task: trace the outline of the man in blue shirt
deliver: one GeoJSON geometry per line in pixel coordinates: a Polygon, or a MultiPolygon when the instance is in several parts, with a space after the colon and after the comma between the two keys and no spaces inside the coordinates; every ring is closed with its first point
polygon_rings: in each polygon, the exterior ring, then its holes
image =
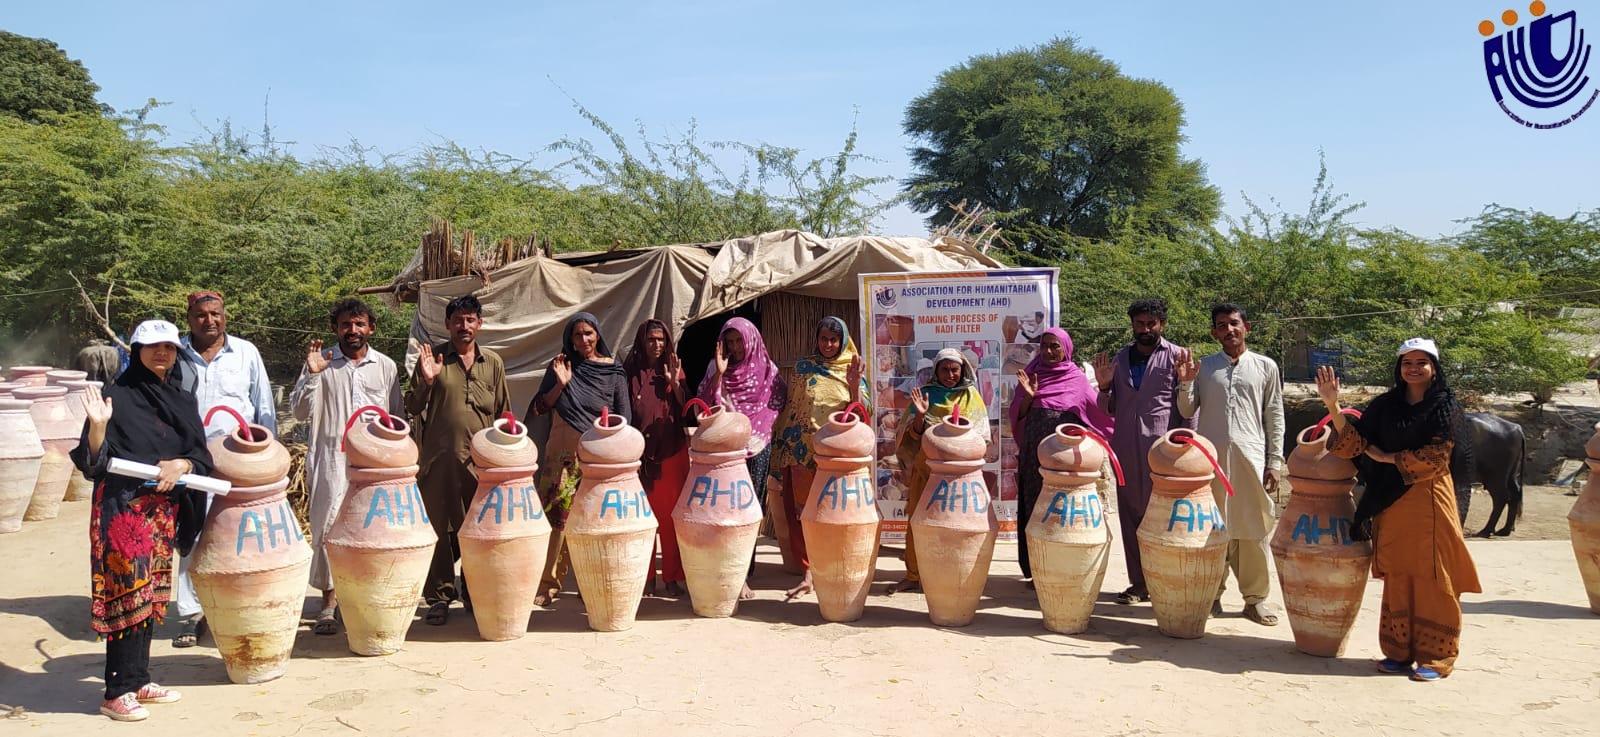
{"type": "MultiPolygon", "coordinates": [[[[221,295],[213,290],[188,294],[187,320],[190,332],[182,340],[178,359],[184,362],[183,387],[195,395],[202,418],[217,406],[226,406],[236,411],[250,423],[263,426],[276,436],[274,399],[264,364],[257,348],[247,340],[226,334],[226,315],[221,295]]],[[[203,615],[189,575],[190,555],[180,557],[175,589],[178,613],[182,621],[179,633],[173,640],[174,647],[192,647],[205,629],[203,615]]],[[[228,413],[218,413],[206,428],[208,442],[237,430],[237,421],[228,413]]]]}

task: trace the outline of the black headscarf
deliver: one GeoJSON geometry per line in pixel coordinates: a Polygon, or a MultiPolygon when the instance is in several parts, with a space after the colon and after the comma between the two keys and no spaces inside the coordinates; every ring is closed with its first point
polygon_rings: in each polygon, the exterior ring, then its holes
{"type": "MultiPolygon", "coordinates": [[[[1400,360],[1397,356],[1394,372],[1395,386],[1371,402],[1359,419],[1352,420],[1352,426],[1369,443],[1386,452],[1414,451],[1426,446],[1448,441],[1454,442],[1450,466],[1452,470],[1467,467],[1471,452],[1470,437],[1461,406],[1446,381],[1438,360],[1429,354],[1433,369],[1433,380],[1422,399],[1414,405],[1406,399],[1406,385],[1400,375],[1400,360]]],[[[1408,489],[1396,465],[1388,463],[1366,462],[1357,464],[1365,476],[1366,489],[1355,511],[1352,523],[1352,538],[1359,540],[1371,539],[1371,520],[1401,498],[1408,489]]],[[[1470,483],[1470,479],[1458,478],[1457,483],[1470,483]]]]}
{"type": "MultiPolygon", "coordinates": [[[[112,415],[108,422],[102,447],[104,456],[154,465],[161,461],[181,458],[190,461],[195,475],[210,475],[213,465],[195,397],[182,389],[183,361],[176,361],[163,380],[145,366],[140,357],[141,343],[130,347],[130,364],[103,393],[112,403],[112,415]]],[[[198,535],[205,516],[204,493],[180,488],[171,492],[176,510],[177,531],[174,543],[180,552],[187,552],[198,535]]],[[[77,452],[87,456],[88,424],[86,420],[77,452]]],[[[92,465],[86,457],[80,468],[92,465]]],[[[131,489],[140,482],[128,480],[131,489]]]]}
{"type": "MultiPolygon", "coordinates": [[[[630,415],[627,399],[627,378],[623,366],[617,362],[603,363],[585,359],[574,348],[572,340],[573,328],[580,322],[588,323],[597,332],[595,355],[606,357],[613,355],[601,331],[596,318],[591,313],[579,312],[569,320],[563,331],[562,350],[572,370],[572,377],[556,400],[553,409],[563,420],[579,431],[586,431],[599,416],[603,407],[610,407],[611,412],[626,418],[630,415]]],[[[528,415],[540,414],[535,410],[541,397],[554,386],[557,380],[554,371],[547,371],[530,407],[528,415]]]]}

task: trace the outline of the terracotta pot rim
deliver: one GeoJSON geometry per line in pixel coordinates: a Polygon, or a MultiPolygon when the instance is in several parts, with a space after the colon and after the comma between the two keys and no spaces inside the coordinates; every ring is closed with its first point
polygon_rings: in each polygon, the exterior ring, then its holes
{"type": "Polygon", "coordinates": [[[1064,431],[1068,428],[1077,428],[1087,433],[1091,429],[1081,423],[1066,422],[1058,424],[1053,432],[1054,435],[1061,438],[1070,438],[1080,443],[1089,439],[1088,434],[1070,434],[1064,431]]]}
{"type": "Polygon", "coordinates": [[[250,486],[234,486],[224,498],[227,498],[264,495],[283,491],[288,487],[289,481],[287,477],[264,485],[250,486]]]}
{"type": "Polygon", "coordinates": [[[600,472],[609,471],[619,471],[619,472],[636,469],[642,465],[642,461],[635,460],[621,463],[580,462],[580,469],[593,469],[600,472]]]}
{"type": "Polygon", "coordinates": [[[1327,450],[1327,442],[1331,438],[1333,431],[1331,426],[1318,428],[1320,427],[1313,425],[1305,428],[1296,435],[1296,443],[1300,446],[1318,446],[1327,450]],[[1321,434],[1315,439],[1311,439],[1307,438],[1307,434],[1313,431],[1321,431],[1321,434]]]}
{"type": "Polygon", "coordinates": [[[840,464],[860,464],[871,463],[875,457],[871,455],[865,456],[832,456],[819,454],[814,456],[817,462],[828,462],[840,464]]]}
{"type": "Polygon", "coordinates": [[[379,420],[367,423],[375,434],[387,440],[398,440],[409,436],[411,428],[408,422],[398,417],[390,416],[387,421],[379,420]]]}
{"type": "Polygon", "coordinates": [[[421,467],[413,464],[408,466],[392,467],[369,467],[347,466],[347,474],[358,473],[374,477],[403,478],[407,476],[414,476],[421,467]]]}
{"type": "Polygon", "coordinates": [[[743,462],[747,457],[747,452],[744,448],[726,451],[711,451],[697,450],[692,447],[688,449],[691,462],[717,466],[736,461],[743,462]]]}
{"type": "Polygon", "coordinates": [[[478,466],[474,458],[473,465],[474,469],[480,474],[489,474],[497,476],[514,476],[535,473],[539,467],[537,463],[525,466],[478,466]]]}
{"type": "Polygon", "coordinates": [[[27,412],[31,406],[33,402],[26,399],[8,397],[0,397],[0,412],[27,412]]]}
{"type": "Polygon", "coordinates": [[[1208,474],[1201,476],[1174,476],[1156,473],[1152,471],[1150,475],[1153,480],[1174,481],[1172,482],[1185,483],[1202,481],[1209,481],[1216,478],[1215,474],[1208,474]]]}
{"type": "Polygon", "coordinates": [[[24,399],[48,399],[64,397],[68,392],[67,387],[57,386],[39,386],[35,385],[18,388],[12,391],[13,396],[24,399]]]}
{"type": "Polygon", "coordinates": [[[24,365],[20,366],[14,366],[7,369],[7,373],[14,373],[37,374],[55,370],[55,368],[50,366],[30,365],[24,365]]]}

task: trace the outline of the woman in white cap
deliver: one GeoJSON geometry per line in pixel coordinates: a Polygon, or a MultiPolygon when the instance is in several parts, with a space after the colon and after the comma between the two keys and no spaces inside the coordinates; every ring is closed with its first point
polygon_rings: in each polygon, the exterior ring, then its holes
{"type": "Polygon", "coordinates": [[[1351,523],[1350,537],[1374,542],[1373,575],[1384,581],[1379,638],[1383,658],[1376,667],[1384,673],[1407,674],[1415,681],[1434,681],[1451,674],[1458,653],[1461,630],[1460,594],[1483,591],[1464,541],[1449,463],[1459,435],[1467,432],[1461,407],[1445,380],[1434,341],[1415,337],[1400,345],[1394,369],[1394,387],[1370,403],[1359,419],[1349,420],[1339,411],[1339,380],[1330,366],[1320,367],[1317,377],[1318,393],[1334,419],[1331,452],[1345,458],[1367,457],[1375,461],[1351,523]]]}
{"type": "Polygon", "coordinates": [[[194,396],[182,390],[178,357],[179,335],[176,325],[160,319],[142,322],[132,334],[130,366],[103,392],[90,386],[84,399],[87,416],[79,445],[71,453],[76,466],[95,484],[94,505],[90,520],[93,628],[107,641],[103,714],[120,721],[137,721],[149,717],[143,704],[177,702],[181,694],[152,682],[148,670],[153,626],[162,620],[171,595],[173,548],[184,548],[183,536],[191,543],[198,531],[194,518],[179,521],[184,509],[200,508],[180,500],[190,493],[176,483],[182,474],[210,474],[212,463],[194,396]],[[112,457],[159,467],[159,476],[152,483],[106,473],[112,457]]]}

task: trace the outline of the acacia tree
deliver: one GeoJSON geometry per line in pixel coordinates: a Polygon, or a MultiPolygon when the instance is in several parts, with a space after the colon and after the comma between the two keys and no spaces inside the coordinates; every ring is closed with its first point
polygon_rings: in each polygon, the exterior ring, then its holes
{"type": "Polygon", "coordinates": [[[1069,39],[1057,39],[1038,47],[975,57],[942,73],[931,90],[913,100],[907,107],[903,129],[921,143],[910,150],[915,173],[903,183],[913,208],[930,214],[929,225],[944,225],[953,215],[945,204],[969,199],[993,208],[1016,245],[1050,259],[1071,254],[1070,237],[1103,239],[1132,234],[1172,237],[1210,224],[1220,209],[1220,193],[1205,181],[1203,164],[1179,156],[1183,108],[1171,90],[1155,81],[1126,78],[1114,63],[1069,39]]]}

